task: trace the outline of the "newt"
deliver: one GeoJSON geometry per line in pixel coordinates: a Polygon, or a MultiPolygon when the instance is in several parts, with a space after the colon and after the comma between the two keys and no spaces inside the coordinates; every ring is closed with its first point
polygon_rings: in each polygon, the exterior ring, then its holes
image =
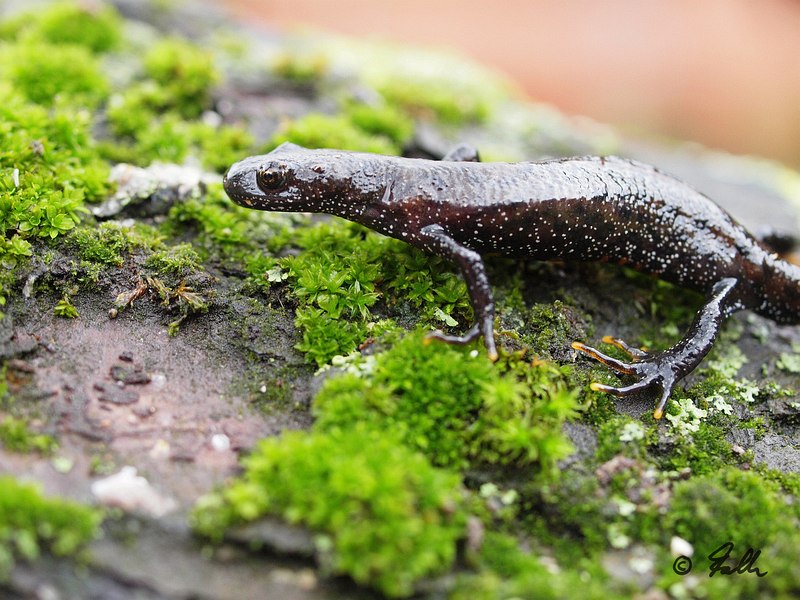
{"type": "Polygon", "coordinates": [[[781,323],[800,323],[800,268],[783,261],[708,197],[652,166],[618,157],[581,157],[518,163],[480,162],[477,151],[461,146],[438,161],[324,149],[314,151],[286,142],[268,154],[250,157],[231,166],[224,179],[225,191],[236,204],[260,210],[327,213],[348,219],[453,261],[465,279],[476,321],[462,336],[433,332],[431,338],[462,345],[483,336],[489,358],[497,360],[494,327],[495,304],[482,255],[491,253],[539,260],[614,261],[708,296],[682,340],[660,353],[648,353],[613,337],[602,338],[630,355],[630,362],[620,361],[578,341],[571,347],[635,381],[620,388],[593,382],[590,388],[622,397],[646,391],[658,394],[655,418],[660,419],[674,385],[696,368],[710,350],[726,317],[745,308],[781,323]]]}

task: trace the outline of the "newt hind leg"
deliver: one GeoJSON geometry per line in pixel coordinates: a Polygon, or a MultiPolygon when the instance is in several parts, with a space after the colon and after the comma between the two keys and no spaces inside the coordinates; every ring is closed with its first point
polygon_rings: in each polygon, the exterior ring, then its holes
{"type": "Polygon", "coordinates": [[[574,349],[607,366],[620,374],[634,377],[636,382],[619,388],[598,383],[591,383],[591,389],[622,397],[638,393],[644,390],[657,390],[660,396],[654,414],[655,419],[661,419],[670,394],[676,383],[696,368],[710,350],[726,317],[743,307],[732,293],[737,283],[736,278],[726,278],[714,285],[706,303],[697,314],[686,335],[675,345],[660,353],[649,353],[629,345],[620,339],[607,336],[602,340],[620,348],[631,357],[631,362],[620,361],[580,342],[571,344],[574,349]]]}

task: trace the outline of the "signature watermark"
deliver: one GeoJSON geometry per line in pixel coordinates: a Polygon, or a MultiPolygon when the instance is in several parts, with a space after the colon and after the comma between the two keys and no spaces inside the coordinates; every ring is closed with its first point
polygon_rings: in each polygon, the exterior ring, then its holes
{"type": "MultiPolygon", "coordinates": [[[[734,547],[734,543],[729,541],[722,544],[707,556],[709,563],[709,577],[716,575],[734,575],[753,574],[760,578],[767,575],[769,571],[761,571],[755,564],[761,554],[761,550],[748,547],[735,564],[730,560],[734,547]]],[[[689,574],[692,570],[693,566],[691,558],[681,554],[674,561],[672,567],[675,573],[682,576],[689,574]]]]}

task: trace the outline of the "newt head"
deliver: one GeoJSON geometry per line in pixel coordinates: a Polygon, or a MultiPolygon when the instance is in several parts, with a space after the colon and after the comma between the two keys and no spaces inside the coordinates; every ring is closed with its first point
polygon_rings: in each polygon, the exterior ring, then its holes
{"type": "Polygon", "coordinates": [[[235,203],[250,208],[271,211],[306,212],[323,212],[349,218],[361,212],[366,204],[375,196],[376,190],[382,190],[379,171],[373,168],[374,156],[335,150],[310,150],[291,143],[284,143],[268,154],[248,157],[232,165],[223,179],[223,185],[227,194],[235,203]]]}
{"type": "Polygon", "coordinates": [[[236,203],[243,206],[263,210],[272,210],[301,211],[307,209],[302,205],[305,194],[295,182],[297,166],[291,160],[291,151],[301,147],[291,144],[284,144],[268,154],[248,157],[232,165],[224,176],[223,185],[228,196],[236,203]]]}

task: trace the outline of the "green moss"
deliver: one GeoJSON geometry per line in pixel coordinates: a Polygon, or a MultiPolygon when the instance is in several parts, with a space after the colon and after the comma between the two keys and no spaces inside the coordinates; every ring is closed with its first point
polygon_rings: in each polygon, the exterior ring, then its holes
{"type": "Polygon", "coordinates": [[[310,359],[322,366],[337,354],[348,355],[366,336],[366,324],[371,318],[370,309],[378,299],[376,283],[382,276],[380,258],[386,239],[351,226],[337,222],[323,224],[297,232],[297,242],[305,251],[278,262],[294,285],[294,293],[301,303],[296,322],[305,337],[300,347],[310,359]]]}
{"type": "Polygon", "coordinates": [[[317,418],[315,427],[322,430],[346,428],[357,422],[367,422],[383,430],[396,432],[407,445],[426,454],[433,463],[441,466],[464,467],[470,455],[469,433],[483,404],[483,385],[496,381],[497,377],[490,362],[483,356],[471,356],[467,350],[456,349],[438,344],[423,345],[420,334],[407,337],[377,360],[374,370],[374,378],[362,379],[354,375],[347,375],[329,380],[314,400],[313,410],[317,418]]]}
{"type": "Polygon", "coordinates": [[[74,228],[86,210],[83,202],[101,197],[107,192],[108,165],[97,156],[90,134],[90,115],[87,111],[58,106],[50,110],[27,101],[7,85],[0,83],[0,232],[2,239],[0,246],[0,263],[11,268],[32,254],[28,239],[35,236],[54,238],[74,228]]]}
{"type": "Polygon", "coordinates": [[[113,7],[105,4],[91,7],[65,2],[49,7],[40,14],[34,25],[36,32],[49,41],[56,44],[77,44],[85,46],[93,52],[98,53],[106,52],[116,47],[121,39],[121,21],[117,12],[113,7]]]}
{"type": "Polygon", "coordinates": [[[41,210],[51,206],[59,209],[55,214],[66,214],[74,224],[77,220],[72,214],[79,210],[84,198],[91,200],[102,197],[108,190],[108,166],[97,156],[90,132],[90,115],[85,111],[57,107],[51,111],[25,101],[9,87],[0,84],[0,170],[1,176],[0,199],[5,203],[2,207],[2,231],[6,233],[15,228],[34,235],[52,235],[45,224],[24,217],[26,213],[41,214],[41,210]],[[12,171],[19,168],[19,186],[15,183],[12,171]],[[20,226],[27,221],[28,227],[20,226]]]}
{"type": "Polygon", "coordinates": [[[626,415],[615,415],[601,424],[598,429],[596,460],[601,463],[609,460],[615,456],[622,455],[634,458],[647,457],[648,447],[657,443],[657,426],[649,427],[640,422],[626,415]]]}
{"type": "Polygon", "coordinates": [[[775,469],[771,469],[762,464],[756,464],[753,469],[764,479],[779,484],[783,490],[787,494],[796,498],[800,498],[800,473],[794,472],[785,472],[775,469]]]}
{"type": "Polygon", "coordinates": [[[671,530],[694,545],[698,554],[705,556],[726,541],[732,541],[739,547],[767,548],[779,533],[793,531],[798,527],[798,512],[788,507],[776,484],[762,478],[756,473],[728,467],[715,472],[678,483],[674,487],[670,511],[667,517],[666,530],[671,530]]]}
{"type": "Polygon", "coordinates": [[[211,88],[219,78],[211,53],[199,46],[178,38],[160,40],[151,46],[144,58],[144,65],[147,75],[164,88],[171,105],[181,115],[188,118],[196,117],[209,106],[211,88]]]}
{"type": "Polygon", "coordinates": [[[102,146],[104,156],[112,160],[144,165],[154,161],[181,162],[190,157],[197,158],[206,166],[220,172],[242,157],[253,152],[253,138],[246,130],[232,125],[214,124],[198,119],[203,112],[212,108],[211,89],[219,78],[211,53],[192,43],[175,38],[160,40],[149,49],[143,60],[146,78],[131,85],[112,96],[108,104],[107,117],[111,132],[117,139],[105,141],[102,146]]]}
{"type": "Polygon", "coordinates": [[[313,434],[294,432],[263,441],[245,461],[245,472],[242,478],[223,490],[200,500],[193,514],[193,526],[202,534],[217,537],[231,524],[254,520],[265,514],[278,515],[293,523],[304,524],[318,533],[317,543],[332,573],[346,573],[360,583],[374,586],[391,597],[411,594],[415,580],[449,569],[455,558],[457,540],[464,535],[465,516],[461,509],[459,477],[433,467],[420,455],[409,450],[384,432],[377,432],[360,424],[347,429],[313,434]]]}
{"type": "Polygon", "coordinates": [[[224,125],[217,127],[201,123],[195,125],[193,132],[194,138],[204,165],[209,168],[219,173],[224,173],[233,163],[254,152],[254,138],[248,131],[238,126],[224,125]]]}
{"type": "Polygon", "coordinates": [[[26,421],[10,416],[6,416],[0,423],[0,443],[8,450],[13,452],[24,453],[38,452],[44,454],[51,454],[57,447],[57,442],[52,436],[44,434],[36,434],[30,430],[26,421]]]}
{"type": "Polygon", "coordinates": [[[677,444],[669,455],[664,457],[663,464],[664,469],[679,469],[688,468],[699,474],[712,472],[727,464],[735,462],[730,443],[725,440],[725,429],[707,423],[700,423],[697,430],[692,436],[690,440],[677,444]]]}
{"type": "Polygon", "coordinates": [[[101,72],[99,62],[84,46],[72,45],[55,45],[40,41],[23,43],[0,49],[0,73],[22,94],[29,100],[39,104],[48,105],[62,101],[94,107],[108,96],[109,85],[101,72]]]}
{"type": "Polygon", "coordinates": [[[312,113],[290,122],[278,133],[273,137],[268,147],[273,148],[287,141],[309,148],[332,148],[392,155],[396,155],[400,153],[401,148],[387,137],[366,132],[355,124],[346,116],[334,116],[312,113]]]}
{"type": "Polygon", "coordinates": [[[216,126],[199,121],[188,120],[175,108],[172,93],[151,80],[140,85],[131,87],[120,95],[113,97],[108,108],[108,120],[113,132],[121,140],[102,144],[104,156],[112,160],[123,161],[145,166],[154,161],[171,162],[181,162],[191,156],[199,158],[205,166],[219,172],[225,171],[233,162],[253,152],[253,137],[240,127],[225,125],[216,126]]]}
{"type": "Polygon", "coordinates": [[[399,313],[413,308],[414,314],[402,317],[425,322],[460,326],[454,317],[464,320],[471,315],[466,287],[461,279],[443,259],[429,256],[398,241],[387,238],[348,222],[336,220],[295,230],[291,243],[303,249],[296,255],[276,261],[281,272],[274,272],[274,281],[290,283],[293,292],[300,302],[296,324],[303,334],[302,351],[320,366],[326,364],[334,355],[346,355],[352,352],[378,320],[374,313],[379,300],[399,313]]]}
{"type": "Polygon", "coordinates": [[[794,344],[792,347],[792,352],[781,353],[776,363],[776,367],[784,372],[796,375],[800,373],[800,344],[794,344]]]}
{"type": "Polygon", "coordinates": [[[158,118],[153,120],[143,129],[137,132],[134,150],[131,156],[135,164],[146,165],[153,161],[181,163],[189,153],[192,145],[191,125],[180,116],[173,113],[168,113],[158,118]]]}
{"type": "MultiPolygon", "coordinates": [[[[255,211],[232,204],[222,189],[222,185],[211,185],[202,197],[189,199],[172,207],[162,228],[166,235],[185,235],[188,230],[195,235],[194,246],[216,260],[243,263],[263,258],[266,251],[282,249],[294,235],[290,228],[293,224],[306,221],[303,217],[295,214],[255,211]]],[[[269,267],[274,266],[274,259],[270,259],[269,267]]]]}
{"type": "Polygon", "coordinates": [[[359,319],[354,321],[341,318],[333,318],[323,310],[312,307],[306,307],[296,310],[295,325],[302,333],[302,340],[294,347],[305,354],[307,360],[321,366],[329,362],[333,357],[348,354],[354,349],[366,338],[368,329],[366,323],[359,319]]]}
{"type": "Polygon", "coordinates": [[[408,143],[414,132],[414,123],[406,114],[388,104],[370,105],[366,104],[352,103],[346,106],[345,114],[356,127],[369,134],[384,136],[401,148],[408,143]]]}
{"type": "Polygon", "coordinates": [[[0,514],[4,516],[0,521],[0,577],[5,577],[13,566],[17,558],[32,561],[39,557],[44,550],[59,556],[74,555],[86,544],[96,537],[102,514],[90,508],[70,501],[44,498],[34,485],[20,483],[9,476],[0,476],[0,514]]]}
{"type": "Polygon", "coordinates": [[[695,292],[638,272],[626,268],[621,270],[622,275],[635,283],[638,289],[632,300],[634,306],[642,317],[641,329],[638,345],[644,348],[655,350],[665,348],[675,343],[676,339],[689,326],[702,302],[702,296],[695,292]]]}
{"type": "Polygon", "coordinates": [[[533,598],[545,600],[567,600],[577,597],[600,600],[631,597],[624,589],[617,590],[602,569],[596,566],[591,571],[581,567],[560,570],[556,576],[535,556],[522,550],[516,539],[505,534],[488,531],[479,552],[474,559],[480,570],[477,575],[462,576],[449,596],[450,600],[498,600],[512,598],[533,598]]]}
{"type": "Polygon", "coordinates": [[[479,92],[454,89],[452,82],[445,80],[435,81],[410,78],[388,78],[379,84],[378,90],[391,105],[397,106],[416,117],[439,121],[448,124],[456,125],[468,122],[481,122],[486,120],[491,113],[493,102],[479,92]]]}
{"type": "Polygon", "coordinates": [[[309,53],[287,52],[276,57],[271,66],[272,70],[277,76],[291,81],[296,83],[307,84],[313,84],[318,82],[321,78],[325,76],[329,68],[329,59],[324,53],[309,53]]]}
{"type": "Polygon", "coordinates": [[[92,227],[86,226],[79,227],[70,233],[68,241],[76,246],[81,259],[88,262],[119,267],[123,265],[125,256],[136,249],[152,250],[161,245],[162,238],[153,228],[143,224],[136,224],[131,227],[116,221],[108,221],[92,227]]]}
{"type": "Polygon", "coordinates": [[[191,244],[187,243],[180,243],[152,253],[145,261],[145,265],[159,273],[169,274],[180,278],[184,278],[193,273],[203,271],[204,268],[200,261],[200,257],[191,244]]]}
{"type": "Polygon", "coordinates": [[[167,89],[151,80],[147,80],[132,85],[111,97],[108,104],[106,114],[110,128],[115,135],[121,137],[125,136],[134,137],[140,132],[149,128],[151,123],[157,119],[159,113],[166,112],[170,107],[171,100],[167,89]]]}
{"type": "Polygon", "coordinates": [[[520,331],[522,340],[534,354],[547,357],[558,356],[570,347],[571,343],[585,334],[585,330],[578,326],[581,320],[573,309],[557,300],[551,304],[535,304],[527,312],[524,318],[524,324],[520,331]]]}
{"type": "Polygon", "coordinates": [[[794,503],[782,495],[777,483],[754,472],[740,471],[734,468],[723,468],[717,472],[677,483],[674,488],[672,504],[665,526],[694,545],[696,557],[705,557],[726,542],[734,543],[729,565],[736,564],[749,546],[762,552],[756,564],[762,571],[768,571],[768,575],[762,578],[754,576],[725,577],[717,576],[703,584],[699,591],[709,598],[791,598],[800,588],[792,565],[796,558],[796,549],[800,539],[798,532],[798,510],[794,503]]]}
{"type": "Polygon", "coordinates": [[[565,564],[574,564],[583,558],[597,553],[608,546],[606,531],[608,525],[615,517],[613,510],[609,510],[607,498],[595,474],[580,468],[572,468],[567,476],[556,479],[543,486],[538,483],[526,482],[520,486],[522,510],[528,513],[524,521],[524,528],[543,543],[551,547],[559,561],[565,564]]]}
{"type": "Polygon", "coordinates": [[[54,44],[68,44],[85,46],[95,53],[106,52],[116,47],[120,42],[122,25],[118,14],[114,8],[108,5],[102,5],[90,7],[71,2],[59,2],[35,12],[22,13],[13,18],[0,22],[0,39],[16,39],[25,38],[42,39],[54,44]]]}
{"type": "Polygon", "coordinates": [[[390,297],[392,304],[406,304],[411,307],[423,322],[430,322],[443,329],[445,325],[458,328],[467,325],[472,318],[472,310],[466,285],[462,277],[456,273],[453,264],[440,257],[433,256],[397,240],[390,240],[382,258],[384,278],[383,288],[390,297]]]}
{"type": "Polygon", "coordinates": [[[557,368],[544,363],[526,370],[520,369],[503,377],[482,354],[434,342],[425,343],[420,332],[408,336],[376,359],[369,376],[344,375],[328,381],[314,400],[315,428],[326,431],[346,428],[357,422],[369,423],[382,430],[395,432],[408,446],[424,453],[435,465],[462,468],[470,464],[538,465],[546,472],[551,472],[557,460],[567,455],[572,448],[560,431],[564,421],[575,413],[576,398],[559,382],[557,368]]]}

